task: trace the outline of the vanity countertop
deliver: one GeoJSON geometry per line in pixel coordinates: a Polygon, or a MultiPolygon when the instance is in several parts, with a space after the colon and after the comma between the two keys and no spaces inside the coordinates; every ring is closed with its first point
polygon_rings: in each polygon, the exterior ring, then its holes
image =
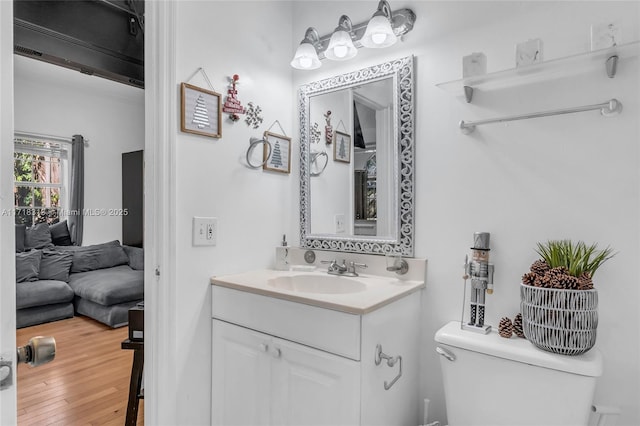
{"type": "MultiPolygon", "coordinates": [[[[361,274],[357,277],[349,277],[328,275],[325,271],[302,272],[298,271],[281,271],[264,269],[229,275],[211,277],[211,284],[214,285],[305,304],[352,314],[361,315],[371,312],[409,294],[424,288],[426,282],[414,280],[401,280],[395,277],[389,277],[361,274]],[[328,292],[308,290],[302,291],[280,285],[274,285],[274,283],[287,283],[291,279],[303,275],[305,280],[313,281],[315,277],[319,280],[333,280],[344,281],[345,288],[352,286],[362,286],[357,291],[349,292],[328,292]]],[[[321,288],[322,284],[318,284],[316,288],[321,288]]]]}

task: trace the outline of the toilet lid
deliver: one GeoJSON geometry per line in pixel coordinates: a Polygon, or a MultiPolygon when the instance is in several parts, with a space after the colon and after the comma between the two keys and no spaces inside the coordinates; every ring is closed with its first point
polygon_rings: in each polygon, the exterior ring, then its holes
{"type": "Polygon", "coordinates": [[[462,330],[460,326],[460,322],[452,321],[441,328],[436,332],[435,341],[442,344],[515,361],[570,373],[594,377],[601,376],[603,362],[601,353],[596,347],[583,354],[574,356],[555,354],[538,348],[526,339],[516,337],[508,338],[500,337],[496,330],[492,330],[489,334],[476,333],[472,331],[462,330]]]}

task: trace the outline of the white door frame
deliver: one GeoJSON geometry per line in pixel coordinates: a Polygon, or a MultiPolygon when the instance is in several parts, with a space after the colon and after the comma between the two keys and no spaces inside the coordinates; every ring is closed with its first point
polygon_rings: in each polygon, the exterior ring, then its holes
{"type": "Polygon", "coordinates": [[[178,425],[175,391],[177,382],[175,358],[177,350],[175,322],[176,258],[175,254],[176,240],[176,198],[175,194],[176,186],[175,143],[177,135],[177,91],[175,73],[176,1],[147,1],[145,9],[145,218],[145,360],[145,422],[154,425],[178,425]]]}
{"type": "Polygon", "coordinates": [[[13,139],[14,127],[13,104],[14,93],[13,62],[13,1],[0,1],[0,210],[0,319],[0,356],[3,360],[12,361],[13,386],[0,392],[0,425],[11,425],[16,423],[17,410],[16,381],[16,366],[15,362],[16,352],[15,279],[15,229],[14,218],[10,213],[14,209],[13,190],[13,139]]]}

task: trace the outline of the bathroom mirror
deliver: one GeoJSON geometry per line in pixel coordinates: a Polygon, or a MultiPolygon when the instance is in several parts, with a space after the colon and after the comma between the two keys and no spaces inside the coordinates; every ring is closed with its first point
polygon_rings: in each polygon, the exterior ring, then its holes
{"type": "Polygon", "coordinates": [[[413,57],[410,56],[300,86],[299,94],[300,134],[300,202],[301,246],[305,248],[376,254],[394,253],[412,257],[414,250],[413,194],[414,190],[414,152],[413,57]]]}

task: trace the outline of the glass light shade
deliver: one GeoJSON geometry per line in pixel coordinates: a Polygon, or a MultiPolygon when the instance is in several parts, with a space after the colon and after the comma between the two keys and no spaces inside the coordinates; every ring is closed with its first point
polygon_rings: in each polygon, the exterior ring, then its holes
{"type": "Polygon", "coordinates": [[[382,14],[377,14],[372,17],[367,26],[365,33],[360,41],[362,45],[368,48],[381,48],[390,46],[397,42],[397,37],[392,30],[390,22],[388,18],[382,14]]]}
{"type": "Polygon", "coordinates": [[[307,42],[302,42],[298,47],[296,51],[293,59],[290,64],[293,67],[297,69],[308,70],[316,69],[320,67],[321,63],[319,59],[315,48],[312,44],[307,42]]]}
{"type": "Polygon", "coordinates": [[[350,34],[346,31],[337,29],[332,35],[327,49],[324,53],[326,58],[333,60],[338,60],[338,61],[350,59],[356,56],[357,50],[352,41],[350,34]]]}

